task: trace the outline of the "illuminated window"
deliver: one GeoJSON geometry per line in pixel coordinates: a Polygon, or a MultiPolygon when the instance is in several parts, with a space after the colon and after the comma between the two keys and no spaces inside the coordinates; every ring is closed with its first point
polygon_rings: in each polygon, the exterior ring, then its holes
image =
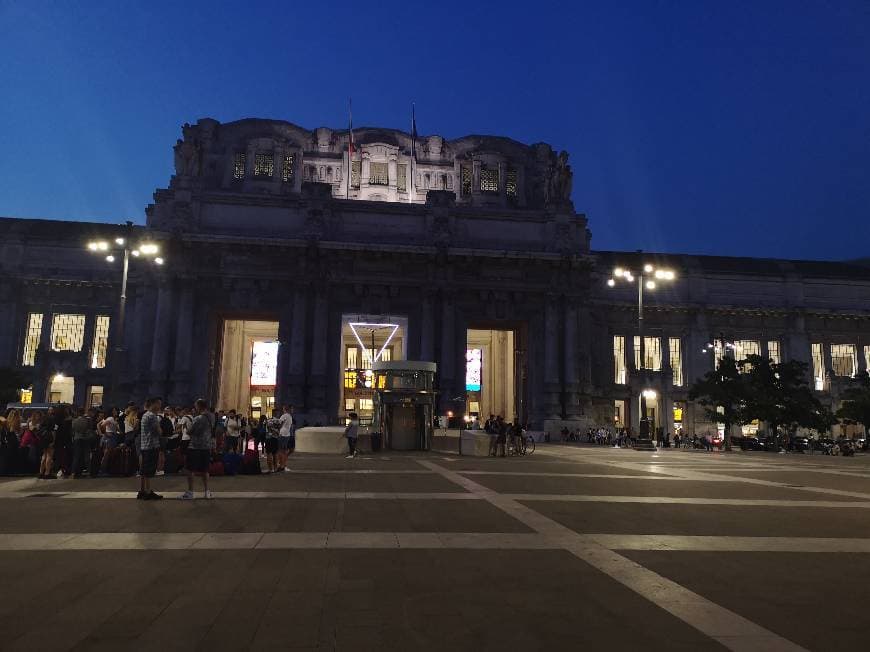
{"type": "Polygon", "coordinates": [[[461,192],[461,196],[470,196],[472,193],[472,167],[469,165],[462,165],[460,170],[461,192]]]}
{"type": "Polygon", "coordinates": [[[275,341],[253,341],[252,346],[250,386],[272,386],[276,385],[277,379],[277,360],[278,356],[279,342],[275,341]]]}
{"type": "Polygon", "coordinates": [[[755,355],[760,356],[761,349],[760,348],[760,342],[755,340],[738,340],[734,342],[734,352],[735,360],[739,361],[744,360],[750,355],[755,355]]]}
{"type": "Polygon", "coordinates": [[[347,389],[355,389],[357,385],[357,373],[354,371],[346,371],[344,374],[344,387],[347,389]]]}
{"type": "Polygon", "coordinates": [[[103,386],[94,385],[88,388],[87,408],[102,406],[104,390],[103,386]]]}
{"type": "Polygon", "coordinates": [[[373,411],[373,399],[369,398],[359,398],[359,411],[373,411]]]}
{"type": "Polygon", "coordinates": [[[346,350],[346,369],[358,369],[358,349],[355,347],[348,347],[346,350]]]}
{"type": "Polygon", "coordinates": [[[34,366],[36,354],[39,346],[43,321],[43,313],[29,313],[28,322],[24,343],[22,361],[22,366],[34,366]]]}
{"type": "Polygon", "coordinates": [[[613,336],[613,343],[614,369],[614,382],[617,384],[626,384],[627,380],[627,372],[625,354],[625,340],[624,336],[613,336]]]}
{"type": "Polygon", "coordinates": [[[282,169],[282,181],[286,182],[291,180],[294,174],[294,166],[295,158],[293,154],[289,154],[284,156],[283,160],[282,169]]]}
{"type": "Polygon", "coordinates": [[[234,156],[234,160],[233,175],[234,179],[239,180],[245,178],[246,158],[246,152],[236,152],[234,156]]]}
{"type": "Polygon", "coordinates": [[[273,153],[255,153],[254,177],[259,178],[269,178],[273,177],[274,167],[273,153]]]}
{"type": "Polygon", "coordinates": [[[855,344],[832,344],[830,348],[831,352],[831,357],[832,371],[835,376],[848,377],[854,377],[857,369],[857,353],[855,344]]]}
{"type": "Polygon", "coordinates": [[[768,347],[768,356],[770,360],[773,364],[780,364],[782,360],[781,357],[780,345],[779,341],[768,341],[767,345],[768,347]]]}
{"type": "Polygon", "coordinates": [[[389,185],[388,170],[388,163],[372,162],[370,165],[370,174],[369,183],[372,185],[389,185]]]}
{"type": "Polygon", "coordinates": [[[825,387],[825,372],[822,345],[821,343],[814,343],[811,345],[814,381],[814,388],[818,391],[823,391],[825,387]]]}
{"type": "Polygon", "coordinates": [[[355,399],[345,399],[345,410],[348,411],[354,411],[356,406],[355,403],[355,399]]]}
{"type": "Polygon", "coordinates": [[[82,350],[85,324],[85,316],[74,314],[53,314],[50,343],[52,351],[66,351],[79,352],[82,350]]]}
{"type": "Polygon", "coordinates": [[[498,184],[498,169],[496,168],[481,166],[480,171],[480,190],[484,192],[498,192],[499,187],[498,184]]]}
{"type": "Polygon", "coordinates": [[[466,349],[466,367],[465,382],[467,391],[480,391],[482,383],[482,350],[478,348],[466,349]]]}
{"type": "Polygon", "coordinates": [[[678,387],[683,386],[682,359],[681,350],[681,340],[678,338],[668,338],[669,348],[669,360],[672,371],[672,381],[673,385],[678,387]]]}
{"type": "Polygon", "coordinates": [[[355,188],[360,188],[361,168],[361,161],[353,161],[351,164],[351,186],[355,188]]]}
{"type": "Polygon", "coordinates": [[[105,367],[106,363],[108,344],[110,321],[110,317],[105,315],[98,315],[95,321],[95,325],[91,356],[91,368],[100,369],[105,367]]]}
{"type": "Polygon", "coordinates": [[[865,345],[864,347],[865,367],[866,371],[870,374],[870,345],[865,345]]]}
{"type": "Polygon", "coordinates": [[[402,164],[397,166],[397,190],[400,192],[407,192],[407,164],[402,164]]]}
{"type": "Polygon", "coordinates": [[[508,197],[516,197],[518,193],[517,178],[517,169],[508,167],[506,175],[506,184],[505,189],[508,197]]]}
{"type": "Polygon", "coordinates": [[[634,336],[634,344],[635,368],[642,368],[654,371],[660,371],[662,364],[662,353],[661,349],[660,338],[656,337],[644,337],[644,364],[641,366],[640,336],[634,336]]]}

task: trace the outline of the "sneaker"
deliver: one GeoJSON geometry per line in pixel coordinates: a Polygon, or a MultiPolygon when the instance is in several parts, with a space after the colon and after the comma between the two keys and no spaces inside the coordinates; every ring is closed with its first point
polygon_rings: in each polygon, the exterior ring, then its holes
{"type": "Polygon", "coordinates": [[[143,491],[140,490],[137,494],[137,499],[140,500],[144,500],[148,499],[148,494],[143,491]]]}
{"type": "Polygon", "coordinates": [[[157,471],[156,471],[155,475],[157,476],[161,476],[165,475],[165,471],[161,470],[157,471]]]}
{"type": "Polygon", "coordinates": [[[346,455],[345,459],[352,459],[354,456],[354,454],[350,454],[346,455]]]}
{"type": "Polygon", "coordinates": [[[164,498],[162,497],[164,496],[156,494],[153,490],[148,494],[146,495],[145,499],[150,500],[159,500],[164,498]]]}
{"type": "Polygon", "coordinates": [[[184,500],[193,500],[194,498],[194,494],[192,491],[188,490],[179,495],[177,499],[184,500]]]}
{"type": "Polygon", "coordinates": [[[291,471],[290,469],[285,467],[283,470],[285,473],[290,473],[291,471]]]}
{"type": "Polygon", "coordinates": [[[214,494],[209,490],[204,492],[204,497],[209,500],[214,499],[214,494]]]}
{"type": "Polygon", "coordinates": [[[64,474],[62,470],[59,470],[56,475],[56,478],[59,479],[64,479],[64,474]]]}

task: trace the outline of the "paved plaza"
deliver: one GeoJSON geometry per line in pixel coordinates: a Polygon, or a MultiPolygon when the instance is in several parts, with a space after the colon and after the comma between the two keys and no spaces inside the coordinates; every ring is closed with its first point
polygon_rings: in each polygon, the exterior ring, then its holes
{"type": "Polygon", "coordinates": [[[156,478],[154,487],[168,498],[155,503],[134,500],[135,478],[47,481],[7,478],[0,483],[0,573],[3,650],[235,650],[239,649],[396,650],[865,650],[870,644],[870,456],[847,459],[792,454],[661,451],[654,454],[606,448],[542,445],[530,458],[471,458],[442,454],[385,454],[356,458],[296,455],[289,474],[213,478],[217,500],[172,501],[186,487],[183,476],[156,478]]]}

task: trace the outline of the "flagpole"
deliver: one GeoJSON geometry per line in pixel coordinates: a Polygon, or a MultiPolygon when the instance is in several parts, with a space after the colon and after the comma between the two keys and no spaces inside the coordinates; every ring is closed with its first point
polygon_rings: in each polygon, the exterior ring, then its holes
{"type": "Polygon", "coordinates": [[[351,178],[352,160],[351,162],[352,154],[352,142],[353,138],[352,129],[352,98],[349,98],[349,122],[348,145],[348,165],[346,181],[346,199],[349,199],[349,191],[351,178]]]}

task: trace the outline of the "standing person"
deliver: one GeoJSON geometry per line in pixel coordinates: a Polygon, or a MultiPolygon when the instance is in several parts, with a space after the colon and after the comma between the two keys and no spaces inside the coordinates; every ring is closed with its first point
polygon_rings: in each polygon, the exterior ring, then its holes
{"type": "Polygon", "coordinates": [[[238,453],[239,443],[239,439],[241,435],[241,420],[234,409],[231,409],[226,418],[226,429],[227,433],[224,451],[227,452],[238,453]]]}
{"type": "Polygon", "coordinates": [[[345,430],[344,434],[347,439],[349,452],[345,459],[350,459],[356,457],[356,447],[358,435],[358,430],[359,422],[357,413],[351,412],[348,416],[350,421],[345,430]]]}
{"type": "Polygon", "coordinates": [[[38,477],[41,479],[51,479],[55,476],[52,475],[54,452],[54,447],[55,435],[57,428],[55,408],[52,406],[47,409],[46,417],[36,432],[42,452],[38,477]]]}
{"type": "Polygon", "coordinates": [[[211,451],[213,443],[211,422],[207,415],[207,402],[199,398],[195,403],[194,408],[195,416],[189,429],[190,442],[187,452],[185,463],[188,475],[188,489],[179,498],[183,500],[190,500],[194,499],[193,483],[195,474],[202,477],[205,498],[210,500],[214,497],[208,486],[211,451]]]}
{"type": "Polygon", "coordinates": [[[146,401],[145,406],[146,411],[142,417],[140,424],[141,429],[139,447],[141,452],[140,459],[140,489],[137,495],[137,499],[146,500],[158,500],[164,497],[155,493],[151,487],[151,479],[156,475],[159,454],[161,430],[159,414],[162,402],[160,398],[151,398],[146,401]]]}
{"type": "Polygon", "coordinates": [[[278,419],[275,418],[273,412],[273,418],[266,422],[266,431],[265,448],[268,472],[273,473],[277,471],[277,458],[279,442],[278,443],[280,425],[278,419]]]}
{"type": "Polygon", "coordinates": [[[76,415],[71,424],[73,451],[72,473],[73,479],[80,479],[84,468],[89,467],[89,462],[92,439],[91,422],[85,414],[84,409],[80,407],[76,409],[76,415]]]}
{"type": "Polygon", "coordinates": [[[285,405],[283,408],[283,413],[280,418],[278,463],[281,471],[288,471],[286,466],[291,447],[291,441],[295,450],[294,423],[292,415],[292,406],[285,405]]]}
{"type": "Polygon", "coordinates": [[[191,408],[186,406],[181,409],[181,416],[176,425],[177,432],[180,434],[180,447],[183,454],[186,454],[190,444],[190,429],[192,425],[193,418],[191,414],[191,408]]]}
{"type": "Polygon", "coordinates": [[[137,433],[139,430],[139,421],[138,410],[134,403],[130,402],[125,409],[123,422],[124,426],[124,439],[123,443],[129,448],[134,448],[137,433]]]}
{"type": "Polygon", "coordinates": [[[114,415],[116,410],[112,409],[108,413],[103,420],[98,423],[97,429],[101,436],[101,445],[103,452],[100,467],[100,473],[105,475],[108,471],[108,467],[110,460],[111,452],[119,445],[118,426],[114,415]]]}
{"type": "Polygon", "coordinates": [[[57,468],[56,477],[61,480],[70,473],[72,454],[72,417],[70,410],[67,406],[59,406],[57,413],[57,427],[55,431],[54,442],[55,445],[54,454],[55,467],[57,468]]]}

